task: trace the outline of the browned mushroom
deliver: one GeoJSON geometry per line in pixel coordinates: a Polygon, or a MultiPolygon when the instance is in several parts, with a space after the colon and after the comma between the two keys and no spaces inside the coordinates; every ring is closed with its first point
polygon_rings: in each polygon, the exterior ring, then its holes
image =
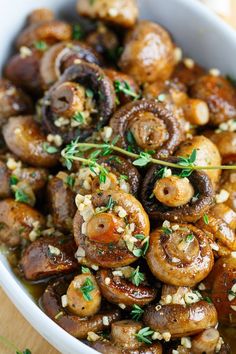
{"type": "Polygon", "coordinates": [[[60,173],[56,176],[51,178],[48,183],[47,190],[47,194],[50,214],[51,214],[53,219],[53,223],[56,225],[59,230],[64,231],[72,231],[73,218],[75,214],[76,210],[75,201],[75,194],[68,184],[61,178],[60,173]]]}
{"type": "Polygon", "coordinates": [[[148,151],[152,150],[156,151],[153,155],[154,157],[161,158],[167,157],[175,151],[182,138],[182,133],[181,128],[177,120],[170,112],[166,110],[163,104],[155,100],[151,100],[143,99],[143,100],[132,102],[119,109],[113,116],[110,121],[110,125],[113,130],[113,135],[120,137],[117,144],[126,150],[129,146],[137,151],[144,150],[148,151]]]}
{"type": "Polygon", "coordinates": [[[0,240],[7,244],[11,246],[16,246],[20,244],[22,239],[30,240],[34,239],[38,232],[43,228],[45,224],[45,220],[42,214],[37,211],[29,206],[23,203],[17,202],[12,199],[7,199],[0,201],[0,240]]]}
{"type": "Polygon", "coordinates": [[[127,34],[124,49],[119,62],[119,65],[124,72],[132,76],[139,83],[149,83],[154,82],[157,80],[164,80],[169,78],[174,68],[175,61],[174,58],[174,47],[171,39],[166,30],[159,25],[153,22],[142,20],[127,34]]]}
{"type": "Polygon", "coordinates": [[[15,116],[28,113],[31,113],[32,109],[32,104],[31,100],[23,91],[18,88],[17,88],[9,81],[5,79],[1,79],[0,82],[0,126],[2,126],[7,120],[10,116],[15,116]]]}
{"type": "Polygon", "coordinates": [[[70,25],[65,22],[57,20],[46,20],[44,21],[37,21],[32,23],[24,30],[20,34],[17,39],[16,45],[18,49],[23,46],[29,47],[33,45],[38,41],[44,41],[49,44],[53,44],[60,41],[65,41],[71,39],[72,31],[71,25],[70,25]]]}
{"type": "Polygon", "coordinates": [[[113,155],[108,156],[100,157],[97,162],[105,168],[108,172],[105,182],[101,182],[97,174],[91,171],[89,167],[80,167],[76,174],[75,185],[75,189],[77,193],[84,195],[91,193],[97,192],[100,190],[106,190],[110,189],[119,190],[119,189],[127,193],[130,193],[134,195],[137,195],[140,185],[141,177],[137,169],[129,161],[124,158],[113,155]]]}
{"type": "Polygon", "coordinates": [[[229,193],[228,198],[225,202],[228,206],[236,212],[236,173],[233,171],[225,171],[225,172],[222,177],[223,180],[222,181],[221,188],[229,193]]]}
{"type": "MultiPolygon", "coordinates": [[[[27,167],[23,167],[18,169],[13,170],[11,175],[17,179],[19,181],[25,181],[31,187],[34,192],[38,192],[43,189],[47,182],[48,178],[48,172],[47,170],[43,168],[27,167]]],[[[16,183],[17,185],[17,180],[16,183]]]]}
{"type": "Polygon", "coordinates": [[[161,333],[168,332],[170,333],[172,338],[179,338],[183,336],[187,336],[199,333],[206,329],[210,327],[214,327],[217,323],[217,313],[215,308],[213,304],[205,301],[199,301],[188,306],[177,304],[170,304],[161,306],[149,305],[146,309],[143,316],[143,320],[145,324],[154,330],[161,333]]]}
{"type": "Polygon", "coordinates": [[[0,182],[1,180],[0,187],[0,199],[6,198],[10,196],[11,195],[10,182],[10,173],[6,165],[3,161],[0,161],[0,182]]]}
{"type": "Polygon", "coordinates": [[[49,21],[54,19],[54,13],[48,8],[39,8],[34,10],[29,14],[29,15],[27,19],[29,24],[31,24],[45,21],[49,21]]]}
{"type": "Polygon", "coordinates": [[[199,354],[201,353],[212,354],[216,352],[217,346],[220,336],[218,329],[210,328],[205,330],[201,333],[195,336],[192,340],[192,350],[193,354],[199,354]]]}
{"type": "Polygon", "coordinates": [[[106,26],[101,22],[99,22],[96,29],[88,34],[86,37],[85,41],[99,53],[105,55],[110,59],[116,59],[114,57],[119,47],[119,43],[117,35],[114,31],[106,26]]]}
{"type": "Polygon", "coordinates": [[[61,238],[49,237],[47,238],[43,237],[33,242],[26,248],[20,261],[20,267],[23,273],[24,277],[28,280],[37,280],[41,279],[46,278],[53,275],[58,275],[72,272],[79,266],[74,257],[76,246],[73,240],[69,237],[65,238],[61,238]]]}
{"type": "Polygon", "coordinates": [[[62,42],[55,44],[45,52],[40,63],[40,72],[41,78],[43,82],[44,87],[47,88],[60,78],[61,75],[67,67],[81,60],[99,65],[101,65],[102,60],[94,50],[88,45],[84,43],[77,41],[71,41],[69,42],[62,42]]]}
{"type": "Polygon", "coordinates": [[[111,80],[112,81],[115,88],[116,94],[116,101],[117,105],[123,105],[139,97],[139,88],[138,86],[132,77],[128,75],[112,69],[106,69],[104,70],[106,74],[111,80]]]}
{"type": "MultiPolygon", "coordinates": [[[[222,131],[218,130],[215,132],[210,132],[206,134],[209,139],[216,145],[222,158],[222,162],[225,164],[234,163],[236,162],[236,132],[232,131],[222,131]]],[[[229,121],[229,123],[231,122],[233,121],[229,121]]],[[[222,124],[226,124],[228,123],[224,123],[222,124]]]]}
{"type": "MultiPolygon", "coordinates": [[[[175,155],[180,156],[186,157],[190,156],[194,149],[197,151],[195,163],[196,165],[205,166],[221,166],[221,157],[217,146],[204,136],[200,136],[196,135],[189,139],[188,139],[181,143],[176,152],[175,155]]],[[[203,170],[210,178],[215,190],[217,188],[221,173],[221,169],[216,169],[212,170],[203,170]]]]}
{"type": "Polygon", "coordinates": [[[135,23],[137,19],[138,15],[138,10],[136,0],[97,0],[93,2],[90,2],[86,0],[79,0],[77,3],[77,9],[78,13],[82,16],[90,17],[90,18],[94,19],[94,18],[109,22],[113,24],[121,26],[127,28],[132,27],[135,23]]]}
{"type": "Polygon", "coordinates": [[[90,343],[91,347],[104,354],[158,354],[162,354],[162,347],[160,343],[156,343],[149,345],[143,343],[138,340],[137,336],[138,332],[142,329],[142,323],[129,320],[123,320],[116,322],[112,323],[111,328],[111,340],[105,340],[99,339],[95,341],[90,343]]]}
{"type": "Polygon", "coordinates": [[[188,57],[186,62],[182,61],[176,66],[172,75],[173,78],[176,79],[188,87],[192,86],[197,80],[199,78],[205,74],[205,70],[196,63],[197,62],[192,62],[190,58],[190,65],[186,65],[185,63],[188,63],[188,57]]]}
{"type": "Polygon", "coordinates": [[[146,258],[151,271],[157,279],[159,279],[168,284],[179,286],[193,286],[205,278],[210,272],[214,263],[214,258],[212,250],[205,234],[194,226],[189,224],[171,225],[170,223],[170,227],[163,226],[163,229],[157,229],[151,233],[150,239],[150,243],[146,258]]]}
{"type": "MultiPolygon", "coordinates": [[[[167,220],[175,222],[194,222],[201,218],[209,209],[213,202],[213,196],[214,194],[212,184],[208,176],[204,172],[195,170],[187,177],[181,176],[182,170],[178,169],[165,169],[160,165],[153,165],[147,172],[145,176],[141,190],[141,197],[142,203],[146,211],[151,218],[159,220],[167,220]]],[[[178,158],[173,157],[168,159],[169,162],[178,163],[178,158]]]]}
{"type": "Polygon", "coordinates": [[[208,104],[210,115],[210,123],[215,126],[234,118],[236,114],[236,105],[235,101],[236,97],[236,92],[233,86],[224,78],[220,76],[204,75],[194,82],[191,88],[191,96],[203,100],[208,104]]]}
{"type": "Polygon", "coordinates": [[[20,116],[18,117],[13,117],[9,119],[8,123],[4,126],[2,130],[5,141],[9,149],[17,156],[23,161],[31,165],[41,167],[50,167],[55,166],[58,162],[59,156],[58,152],[58,148],[51,146],[47,141],[47,139],[40,129],[40,125],[34,121],[33,116],[20,116]]]}
{"type": "Polygon", "coordinates": [[[203,218],[199,220],[197,224],[199,228],[203,230],[208,234],[208,238],[212,241],[212,247],[216,255],[220,256],[224,256],[229,255],[232,251],[236,251],[236,238],[235,234],[236,222],[236,213],[229,207],[225,204],[221,203],[215,205],[207,214],[207,221],[203,218]]]}
{"type": "Polygon", "coordinates": [[[146,252],[150,225],[149,220],[139,201],[129,194],[121,191],[111,190],[95,193],[91,196],[76,196],[78,209],[74,219],[74,236],[77,244],[80,257],[76,257],[80,263],[84,257],[90,262],[97,265],[108,268],[113,268],[128,265],[135,261],[138,257],[146,252]],[[135,238],[136,234],[142,236],[135,238]]]}
{"type": "Polygon", "coordinates": [[[79,64],[70,66],[64,73],[60,79],[49,91],[45,96],[44,102],[49,100],[50,104],[44,104],[42,110],[44,126],[48,133],[59,134],[65,142],[69,142],[73,139],[78,138],[82,141],[107,122],[115,108],[115,94],[112,83],[101,68],[94,64],[82,62],[79,64]]]}
{"type": "Polygon", "coordinates": [[[43,295],[41,299],[41,303],[44,311],[50,318],[69,333],[77,338],[82,339],[87,338],[88,332],[98,332],[103,330],[109,327],[112,322],[119,320],[120,316],[120,313],[118,309],[104,310],[92,316],[88,317],[81,317],[73,314],[61,305],[61,298],[66,292],[69,285],[60,279],[53,284],[48,286],[43,295]],[[102,323],[104,322],[103,318],[106,317],[106,324],[102,323]]]}
{"type": "Polygon", "coordinates": [[[220,323],[226,324],[230,326],[235,326],[236,322],[236,257],[232,255],[225,257],[221,257],[215,264],[212,271],[209,276],[208,280],[207,280],[211,287],[211,298],[217,310],[220,323]]]}
{"type": "Polygon", "coordinates": [[[157,294],[157,290],[153,288],[145,281],[138,285],[133,284],[130,278],[135,270],[134,268],[130,267],[124,267],[113,271],[103,269],[98,271],[96,277],[99,286],[103,296],[105,298],[110,302],[116,304],[122,304],[129,307],[135,304],[141,306],[148,304],[154,300],[157,294]]]}
{"type": "Polygon", "coordinates": [[[16,54],[8,61],[4,70],[4,76],[11,81],[17,86],[22,88],[26,90],[29,94],[40,95],[42,94],[42,87],[40,73],[40,61],[43,55],[43,51],[32,48],[32,49],[26,48],[28,49],[21,50],[20,54],[16,54]]]}

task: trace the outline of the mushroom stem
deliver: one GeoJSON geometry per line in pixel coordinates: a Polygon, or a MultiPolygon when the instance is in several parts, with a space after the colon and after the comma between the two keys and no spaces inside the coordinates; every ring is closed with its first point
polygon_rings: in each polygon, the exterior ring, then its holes
{"type": "MultiPolygon", "coordinates": [[[[148,162],[174,168],[182,169],[197,170],[213,170],[217,169],[228,170],[236,170],[236,165],[228,165],[210,166],[188,165],[185,166],[153,158],[148,154],[144,154],[148,156],[148,162]]],[[[108,148],[112,150],[122,154],[136,159],[140,158],[140,155],[129,151],[127,151],[117,146],[110,144],[83,143],[77,143],[72,147],[77,148],[97,148],[99,149],[108,148]]],[[[80,161],[88,165],[89,163],[90,165],[91,161],[92,160],[83,158],[76,156],[75,157],[73,153],[70,154],[68,151],[68,147],[66,147],[66,148],[62,150],[61,154],[63,158],[73,160],[80,161]]],[[[81,153],[83,151],[77,151],[78,153],[80,152],[81,153]]]]}

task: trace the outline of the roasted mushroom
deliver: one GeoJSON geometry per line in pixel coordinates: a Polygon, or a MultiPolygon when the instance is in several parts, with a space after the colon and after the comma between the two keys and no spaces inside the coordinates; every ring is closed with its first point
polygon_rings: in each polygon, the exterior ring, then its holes
{"type": "Polygon", "coordinates": [[[24,89],[30,94],[33,94],[37,96],[42,94],[42,89],[40,73],[40,61],[43,55],[43,51],[32,48],[32,49],[27,48],[23,47],[23,48],[19,54],[16,54],[9,60],[4,69],[4,76],[15,84],[15,85],[24,89]]]}
{"type": "Polygon", "coordinates": [[[49,277],[49,276],[58,275],[71,272],[75,270],[79,266],[75,259],[74,255],[76,248],[73,239],[68,237],[66,238],[44,237],[40,238],[33,242],[26,248],[20,261],[20,267],[26,280],[37,280],[49,277]]]}
{"type": "Polygon", "coordinates": [[[173,153],[182,139],[182,132],[179,124],[177,120],[170,112],[166,110],[162,103],[152,100],[144,99],[130,103],[119,109],[113,116],[110,121],[110,125],[113,130],[113,136],[120,136],[117,145],[127,150],[129,145],[135,151],[145,150],[147,151],[154,150],[153,157],[160,158],[167,157],[173,153]]]}
{"type": "Polygon", "coordinates": [[[49,211],[53,219],[53,223],[57,226],[58,230],[64,231],[64,232],[72,230],[73,218],[75,214],[76,210],[75,199],[75,194],[68,183],[67,175],[62,173],[58,173],[57,176],[51,178],[48,183],[47,190],[48,203],[49,207],[49,211]]]}
{"type": "Polygon", "coordinates": [[[60,41],[66,41],[71,39],[72,31],[71,25],[70,25],[65,22],[57,20],[46,20],[42,21],[35,21],[32,23],[25,29],[21,32],[16,41],[16,45],[18,49],[24,46],[29,47],[33,46],[37,41],[43,41],[50,45],[60,41]]]}
{"type": "Polygon", "coordinates": [[[215,263],[214,267],[207,280],[210,285],[211,289],[211,298],[217,310],[220,323],[226,324],[230,326],[235,326],[236,322],[236,258],[232,255],[226,257],[222,257],[215,263]]]}
{"type": "Polygon", "coordinates": [[[1,79],[0,82],[0,126],[7,122],[7,119],[12,116],[15,116],[23,114],[31,113],[32,109],[32,104],[31,100],[23,91],[16,87],[9,81],[5,79],[1,79]]]}
{"type": "MultiPolygon", "coordinates": [[[[159,165],[153,165],[147,172],[145,176],[141,190],[141,197],[142,203],[147,213],[152,219],[163,220],[167,220],[175,222],[194,222],[201,218],[209,209],[213,201],[213,189],[212,184],[208,176],[204,172],[195,170],[189,175],[188,170],[186,178],[183,170],[171,168],[166,169],[159,165]]],[[[170,162],[178,163],[178,158],[173,157],[166,160],[170,162]]]]}
{"type": "MultiPolygon", "coordinates": [[[[181,143],[176,152],[175,155],[179,156],[186,157],[190,156],[194,149],[197,151],[196,156],[195,164],[202,166],[221,166],[221,157],[218,149],[216,145],[210,140],[204,136],[200,136],[196,135],[189,139],[188,139],[181,143]]],[[[221,169],[215,169],[211,170],[203,170],[209,177],[215,190],[217,188],[221,173],[221,169]]]]}
{"type": "Polygon", "coordinates": [[[172,338],[178,338],[196,334],[201,332],[205,329],[210,327],[214,327],[217,323],[217,313],[215,308],[213,304],[201,300],[188,306],[177,304],[170,304],[161,306],[149,305],[146,309],[143,316],[143,320],[145,325],[160,333],[166,332],[170,333],[172,338]]]}
{"type": "Polygon", "coordinates": [[[90,343],[91,347],[104,354],[131,354],[162,354],[162,347],[160,343],[156,343],[149,345],[145,344],[138,340],[137,335],[142,328],[142,323],[129,320],[121,320],[123,321],[113,322],[111,326],[111,340],[107,340],[105,341],[98,337],[98,340],[90,343]]]}
{"type": "Polygon", "coordinates": [[[172,78],[176,79],[188,87],[188,88],[192,86],[199,78],[205,74],[205,70],[190,58],[186,58],[182,61],[176,66],[172,75],[172,78]]]}
{"type": "Polygon", "coordinates": [[[73,139],[78,138],[82,141],[107,122],[115,108],[115,95],[112,83],[109,78],[105,75],[104,71],[94,64],[82,62],[80,64],[71,66],[66,70],[62,76],[48,92],[44,98],[44,103],[42,111],[43,119],[43,124],[47,133],[59,134],[65,142],[69,142],[73,139]],[[49,100],[50,104],[44,104],[48,102],[49,100]]]}
{"type": "MultiPolygon", "coordinates": [[[[221,131],[221,129],[217,130],[214,132],[207,132],[206,134],[209,139],[216,145],[222,158],[222,162],[225,164],[235,163],[236,161],[236,132],[234,131],[221,131]]],[[[235,124],[235,120],[231,120],[226,123],[221,123],[224,124],[226,129],[230,129],[230,125],[234,125],[235,124]]]]}
{"type": "Polygon", "coordinates": [[[16,201],[12,199],[6,199],[1,201],[0,202],[0,240],[6,244],[12,246],[16,246],[20,244],[23,239],[29,240],[33,240],[37,237],[38,233],[45,225],[45,219],[41,213],[29,206],[25,204],[16,201]]]}
{"type": "Polygon", "coordinates": [[[59,156],[58,152],[58,148],[49,144],[46,136],[42,133],[40,125],[34,120],[32,116],[21,116],[17,117],[13,117],[9,119],[7,124],[3,128],[2,130],[5,141],[9,149],[17,156],[23,161],[31,165],[39,167],[51,167],[55,166],[58,162],[59,156]]]}
{"type": "Polygon", "coordinates": [[[215,126],[234,118],[236,114],[236,92],[234,88],[229,81],[224,78],[220,76],[204,75],[194,82],[191,88],[191,97],[198,98],[204,101],[208,104],[210,115],[210,123],[215,126]]]}
{"type": "Polygon", "coordinates": [[[127,28],[132,27],[135,23],[137,19],[138,15],[138,10],[136,0],[97,0],[93,2],[86,0],[79,0],[77,3],[77,9],[78,13],[82,16],[90,17],[90,18],[94,19],[94,18],[109,22],[113,24],[121,26],[127,28]]]}
{"type": "Polygon", "coordinates": [[[135,269],[131,267],[125,267],[113,270],[107,270],[103,269],[98,271],[96,277],[99,286],[102,294],[104,298],[110,302],[118,305],[122,304],[127,307],[130,307],[135,304],[141,306],[148,304],[154,300],[157,294],[157,290],[151,287],[145,279],[139,284],[132,282],[132,277],[135,276],[135,269]]]}
{"type": "Polygon", "coordinates": [[[84,43],[77,41],[72,41],[68,42],[62,42],[55,44],[45,52],[40,63],[40,73],[44,88],[47,88],[58,80],[65,70],[66,68],[75,63],[79,63],[81,60],[99,65],[101,65],[101,59],[97,53],[88,45],[84,43]]]}
{"type": "Polygon", "coordinates": [[[78,208],[74,220],[74,234],[75,240],[78,246],[77,258],[80,263],[86,258],[91,263],[107,268],[113,268],[128,265],[134,262],[141,254],[145,254],[148,244],[148,238],[150,226],[148,217],[139,201],[131,195],[121,191],[109,190],[107,191],[95,193],[84,197],[79,195],[76,197],[78,208]],[[142,235],[136,238],[135,235],[142,235]]]}
{"type": "Polygon", "coordinates": [[[122,157],[119,157],[114,155],[111,155],[98,158],[98,163],[105,168],[108,173],[104,182],[100,181],[95,167],[94,172],[88,167],[79,167],[79,169],[75,176],[75,190],[80,194],[85,195],[91,193],[97,192],[100,190],[104,191],[109,189],[119,190],[136,195],[137,195],[140,185],[141,177],[137,169],[128,161],[122,157]]]}
{"type": "Polygon", "coordinates": [[[169,78],[174,68],[175,63],[174,56],[174,47],[171,38],[164,28],[153,22],[142,20],[128,33],[125,41],[124,50],[119,61],[120,68],[126,73],[130,75],[139,83],[149,83],[154,82],[157,80],[164,80],[169,78]]]}
{"type": "MultiPolygon", "coordinates": [[[[62,306],[62,301],[61,297],[67,293],[68,289],[68,284],[62,280],[58,280],[53,284],[48,286],[45,291],[41,299],[41,303],[44,310],[47,315],[60,326],[64,329],[69,333],[77,338],[82,339],[86,339],[89,332],[98,332],[103,330],[109,327],[112,322],[119,320],[120,316],[119,310],[115,309],[101,311],[91,316],[87,317],[86,316],[82,317],[71,313],[70,310],[62,306]],[[107,319],[104,325],[104,316],[107,319]]],[[[81,285],[85,285],[79,284],[80,288],[77,289],[79,298],[80,298],[81,285]]],[[[91,275],[87,274],[87,278],[89,275],[89,280],[91,275]]],[[[90,286],[92,284],[89,282],[90,286]]],[[[94,287],[93,282],[92,287],[94,287]]]]}
{"type": "Polygon", "coordinates": [[[225,199],[225,204],[226,204],[232,209],[236,212],[236,173],[233,171],[225,171],[225,172],[222,177],[223,181],[222,179],[221,189],[226,190],[228,193],[228,197],[226,201],[225,199]]]}
{"type": "Polygon", "coordinates": [[[48,8],[40,8],[33,10],[29,15],[27,19],[29,24],[31,25],[31,24],[45,21],[49,21],[54,19],[54,13],[48,8]]]}
{"type": "Polygon", "coordinates": [[[192,344],[192,350],[193,354],[198,354],[202,353],[211,354],[217,352],[217,345],[220,339],[220,335],[218,330],[214,328],[210,328],[205,330],[201,333],[193,337],[191,344],[192,344]]]}
{"type": "Polygon", "coordinates": [[[150,236],[150,243],[146,258],[150,269],[155,277],[168,284],[179,286],[193,286],[205,278],[210,272],[214,263],[214,258],[212,250],[205,234],[199,229],[192,225],[188,224],[172,225],[165,221],[163,228],[161,229],[157,229],[152,232],[150,236]]]}
{"type": "Polygon", "coordinates": [[[208,238],[212,243],[212,247],[216,255],[220,256],[224,256],[229,255],[232,251],[236,251],[236,238],[235,234],[236,224],[236,213],[229,207],[226,204],[220,203],[211,208],[207,214],[207,220],[204,218],[200,219],[197,224],[199,228],[203,230],[208,234],[208,238]]]}
{"type": "Polygon", "coordinates": [[[0,187],[0,199],[6,198],[10,196],[11,195],[10,182],[10,173],[6,165],[3,161],[0,161],[0,182],[1,180],[0,187]]]}

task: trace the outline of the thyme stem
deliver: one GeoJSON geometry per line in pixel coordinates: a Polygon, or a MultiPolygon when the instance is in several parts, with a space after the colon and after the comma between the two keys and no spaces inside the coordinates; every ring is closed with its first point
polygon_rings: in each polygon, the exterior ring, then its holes
{"type": "MultiPolygon", "coordinates": [[[[166,161],[161,160],[150,157],[149,162],[152,163],[179,169],[202,170],[213,170],[217,169],[226,170],[234,170],[236,169],[236,165],[231,165],[209,166],[204,166],[194,165],[184,166],[166,161]]],[[[104,148],[108,148],[112,150],[122,154],[136,159],[140,157],[140,155],[129,151],[127,151],[117,146],[111,144],[103,143],[105,144],[87,143],[78,143],[77,142],[76,147],[81,148],[97,148],[101,149],[104,148]]],[[[68,158],[72,160],[75,160],[80,161],[86,164],[88,164],[92,163],[97,166],[99,167],[99,164],[89,159],[81,158],[83,157],[78,157],[73,155],[69,155],[66,151],[66,148],[62,150],[61,154],[63,158],[68,158]]]]}

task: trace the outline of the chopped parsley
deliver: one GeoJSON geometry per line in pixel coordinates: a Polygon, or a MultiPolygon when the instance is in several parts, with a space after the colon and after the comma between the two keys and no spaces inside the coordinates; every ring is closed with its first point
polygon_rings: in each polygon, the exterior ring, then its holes
{"type": "Polygon", "coordinates": [[[80,124],[84,124],[85,120],[85,118],[83,112],[78,112],[71,118],[80,124]]]}
{"type": "Polygon", "coordinates": [[[15,192],[15,200],[18,202],[20,202],[28,204],[30,203],[30,199],[28,195],[21,189],[17,189],[15,192]]]}
{"type": "Polygon", "coordinates": [[[46,42],[42,40],[41,40],[34,42],[34,45],[36,49],[42,51],[46,51],[48,48],[48,46],[46,42]]]}
{"type": "Polygon", "coordinates": [[[43,149],[46,153],[50,154],[54,154],[58,152],[58,148],[49,144],[50,143],[45,142],[44,144],[43,142],[43,149]]]}
{"type": "Polygon", "coordinates": [[[209,219],[207,214],[204,214],[203,216],[203,220],[206,225],[210,224],[209,223],[209,219]]]}

